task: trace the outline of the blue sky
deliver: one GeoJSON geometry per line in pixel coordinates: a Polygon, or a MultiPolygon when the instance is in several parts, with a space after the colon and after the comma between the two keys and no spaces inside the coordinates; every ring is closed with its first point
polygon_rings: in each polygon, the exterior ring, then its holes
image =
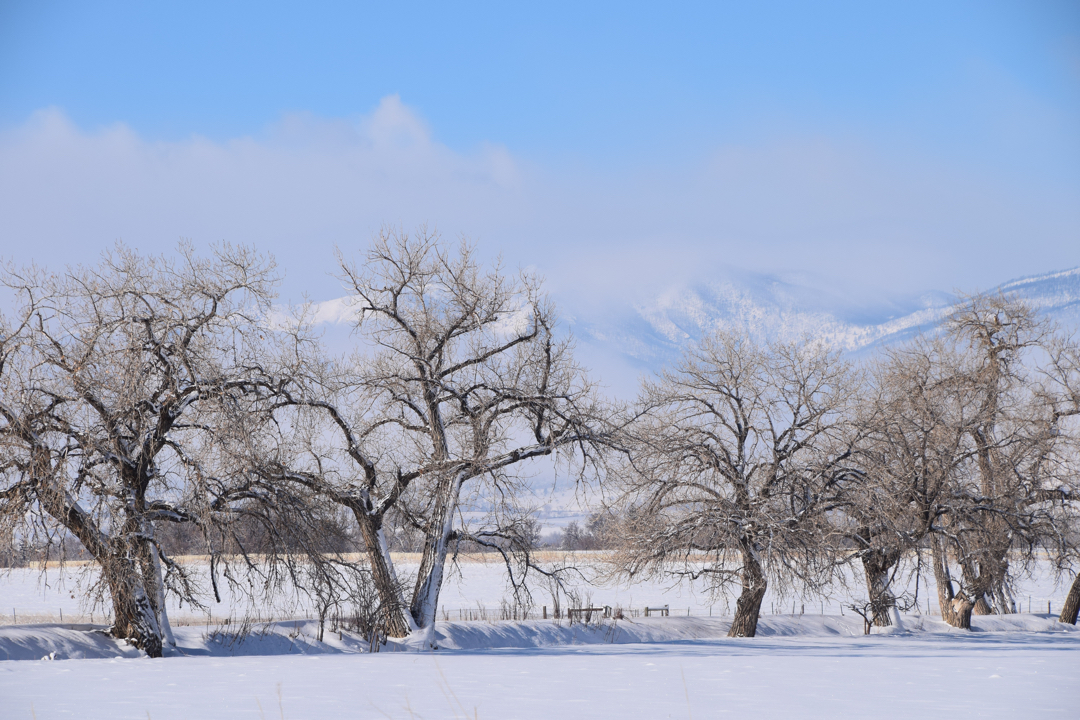
{"type": "Polygon", "coordinates": [[[1080,2],[976,2],[551,3],[547,4],[16,2],[0,0],[0,253],[19,261],[89,260],[117,238],[146,250],[167,250],[180,238],[250,242],[276,254],[287,274],[285,294],[333,295],[331,247],[360,247],[382,224],[429,225],[475,238],[486,251],[544,271],[555,290],[593,299],[705,277],[721,266],[782,275],[865,294],[984,288],[1014,276],[1080,265],[1080,2]]]}

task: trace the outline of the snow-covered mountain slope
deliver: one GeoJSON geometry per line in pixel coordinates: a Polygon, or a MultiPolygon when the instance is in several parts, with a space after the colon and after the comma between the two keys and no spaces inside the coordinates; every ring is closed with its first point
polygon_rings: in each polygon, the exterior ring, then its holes
{"type": "MultiPolygon", "coordinates": [[[[591,318],[581,313],[575,314],[574,333],[591,349],[615,352],[640,370],[655,370],[675,359],[683,346],[719,329],[744,329],[757,339],[797,340],[808,337],[823,340],[837,348],[857,353],[885,344],[893,343],[934,328],[949,315],[961,298],[949,293],[931,292],[914,299],[868,303],[853,300],[822,290],[768,276],[750,276],[707,283],[672,287],[650,299],[605,318],[591,318]]],[[[1023,298],[1066,327],[1073,330],[1080,322],[1080,267],[1069,270],[1011,280],[993,290],[1023,298]]]]}
{"type": "MultiPolygon", "coordinates": [[[[961,298],[957,295],[933,290],[913,298],[852,297],[837,289],[824,289],[809,282],[718,270],[712,282],[675,285],[637,302],[614,303],[605,309],[556,297],[579,344],[579,358],[612,394],[630,396],[636,391],[638,375],[654,372],[676,360],[683,347],[720,328],[743,329],[759,340],[816,338],[855,355],[931,330],[949,315],[961,298]]],[[[993,290],[1023,298],[1071,331],[1080,326],[1080,267],[1007,281],[993,290]]],[[[344,351],[356,341],[348,333],[356,316],[350,298],[344,297],[307,306],[309,317],[326,328],[326,341],[335,350],[344,351]]]]}

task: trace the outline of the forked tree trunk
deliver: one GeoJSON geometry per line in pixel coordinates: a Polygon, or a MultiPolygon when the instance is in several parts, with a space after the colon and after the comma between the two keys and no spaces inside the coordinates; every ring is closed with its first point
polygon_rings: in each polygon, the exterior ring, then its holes
{"type": "Polygon", "coordinates": [[[951,619],[946,620],[953,626],[962,629],[970,630],[972,611],[975,604],[964,592],[960,592],[955,596],[951,602],[951,619]]]}
{"type": "Polygon", "coordinates": [[[937,586],[938,598],[943,620],[952,626],[962,629],[970,629],[970,621],[975,602],[965,593],[954,594],[946,551],[942,542],[936,537],[932,537],[931,542],[935,580],[937,586]]]}
{"type": "Polygon", "coordinates": [[[973,611],[974,615],[1009,614],[1014,612],[1012,598],[1007,587],[1008,560],[1006,552],[1002,551],[985,558],[976,565],[969,563],[963,567],[965,582],[975,601],[973,611]]]}
{"type": "Polygon", "coordinates": [[[433,627],[436,618],[437,604],[443,578],[453,523],[453,513],[456,507],[458,494],[465,478],[458,474],[440,480],[436,493],[436,502],[426,534],[425,543],[410,609],[413,620],[418,628],[433,627]]]}
{"type": "Polygon", "coordinates": [[[353,507],[354,515],[360,528],[367,552],[374,585],[379,598],[385,627],[384,631],[388,637],[406,637],[413,628],[406,610],[406,605],[403,599],[401,586],[397,579],[381,522],[381,518],[374,518],[359,507],[353,507]]]}
{"type": "Polygon", "coordinates": [[[1080,574],[1078,574],[1072,584],[1059,617],[1059,622],[1076,625],[1080,608],[1080,574]]]}
{"type": "Polygon", "coordinates": [[[760,563],[753,549],[749,544],[745,544],[743,550],[742,591],[737,601],[735,617],[729,630],[728,637],[755,637],[760,613],[760,607],[767,588],[767,581],[760,563]]]}
{"type": "Polygon", "coordinates": [[[892,550],[874,549],[863,554],[862,559],[869,597],[871,605],[873,626],[886,627],[892,625],[891,611],[895,604],[895,597],[889,589],[893,569],[900,558],[899,550],[892,550]]]}
{"type": "Polygon", "coordinates": [[[982,568],[977,569],[972,561],[960,562],[964,584],[970,591],[973,604],[973,613],[977,615],[988,615],[994,613],[982,589],[985,585],[985,579],[982,573],[982,568]]]}

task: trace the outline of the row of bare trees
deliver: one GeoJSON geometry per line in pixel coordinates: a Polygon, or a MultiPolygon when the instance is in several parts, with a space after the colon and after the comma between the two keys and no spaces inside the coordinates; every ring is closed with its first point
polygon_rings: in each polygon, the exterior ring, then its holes
{"type": "MultiPolygon", "coordinates": [[[[943,618],[955,627],[970,628],[971,613],[1015,613],[1014,582],[1043,558],[1068,569],[1077,559],[1080,428],[1080,352],[1074,339],[1058,331],[1023,302],[1001,296],[976,296],[961,304],[939,333],[881,351],[873,362],[856,368],[815,342],[758,344],[741,335],[720,333],[687,352],[679,365],[643,387],[638,418],[628,429],[628,461],[610,478],[618,487],[617,515],[623,519],[616,565],[628,576],[684,576],[702,580],[717,593],[739,590],[731,636],[753,636],[767,586],[821,590],[843,578],[845,565],[858,562],[865,577],[869,616],[876,625],[890,625],[905,562],[934,574],[943,618]]],[[[1080,587],[1075,582],[1061,620],[1075,623],[1080,587]]]]}
{"type": "Polygon", "coordinates": [[[469,245],[449,246],[432,235],[387,232],[378,237],[360,263],[338,256],[356,350],[338,357],[325,350],[310,304],[285,312],[272,306],[275,266],[249,249],[224,246],[205,259],[185,247],[173,258],[151,258],[120,246],[95,268],[7,268],[2,277],[13,309],[0,315],[0,542],[62,551],[74,542],[93,560],[115,619],[112,631],[156,657],[172,641],[165,601],[170,595],[196,607],[220,597],[220,582],[259,601],[285,588],[308,592],[321,608],[359,602],[383,636],[421,635],[431,644],[440,590],[453,555],[463,546],[502,553],[514,592],[527,594],[531,577],[558,591],[559,576],[530,556],[539,532],[524,498],[539,457],[578,478],[602,480],[611,503],[598,517],[616,569],[627,576],[701,577],[717,592],[739,591],[732,635],[753,636],[767,586],[822,589],[844,576],[844,565],[861,564],[875,623],[886,624],[899,602],[897,576],[912,558],[933,568],[945,620],[966,628],[971,612],[1012,611],[1011,584],[1043,552],[1065,571],[1077,560],[1076,459],[1080,388],[1077,346],[1022,304],[1002,297],[975,297],[957,312],[943,332],[882,353],[867,367],[855,368],[817,342],[758,344],[741,335],[720,333],[688,351],[679,365],[644,385],[638,401],[622,408],[601,399],[574,356],[537,278],[484,265],[469,245]],[[181,550],[207,556],[209,587],[175,556],[181,550]],[[420,553],[419,566],[403,572],[390,553],[405,543],[420,553]]]}
{"type": "Polygon", "coordinates": [[[340,256],[341,276],[350,291],[358,350],[349,356],[331,357],[321,346],[307,308],[284,314],[271,308],[274,266],[247,249],[222,247],[208,260],[183,247],[176,259],[148,258],[120,246],[96,268],[75,268],[56,274],[37,268],[7,268],[2,282],[14,294],[13,311],[0,319],[0,532],[7,543],[62,548],[74,537],[96,564],[115,619],[112,631],[156,657],[171,639],[165,600],[168,593],[196,607],[219,594],[219,580],[260,600],[284,587],[308,591],[322,606],[352,597],[375,605],[382,634],[431,633],[449,555],[463,542],[504,553],[514,588],[524,589],[536,523],[519,503],[519,468],[535,458],[554,455],[580,474],[590,469],[610,433],[608,416],[572,356],[570,341],[556,337],[554,312],[535,278],[484,268],[468,246],[441,246],[434,236],[384,233],[360,266],[340,256]],[[421,565],[410,579],[395,572],[387,530],[420,539],[421,565]],[[204,589],[169,550],[179,535],[208,555],[210,588],[204,589]],[[352,562],[340,536],[353,536],[367,559],[352,562]]]}

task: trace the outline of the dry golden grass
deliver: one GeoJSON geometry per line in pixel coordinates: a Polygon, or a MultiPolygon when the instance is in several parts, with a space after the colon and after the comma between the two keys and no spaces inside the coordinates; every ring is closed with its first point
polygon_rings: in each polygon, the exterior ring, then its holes
{"type": "MultiPolygon", "coordinates": [[[[572,564],[574,562],[607,560],[610,556],[609,551],[580,551],[542,550],[531,553],[531,557],[535,562],[572,564]]],[[[46,562],[33,560],[28,566],[32,569],[78,568],[95,564],[89,560],[51,560],[46,562]]],[[[500,564],[504,562],[503,557],[497,553],[461,553],[456,558],[458,563],[500,564]]],[[[171,557],[174,561],[187,565],[209,564],[209,555],[181,555],[171,557]]],[[[407,564],[420,563],[421,553],[391,553],[394,564],[407,564]]],[[[349,562],[364,562],[366,553],[345,553],[339,557],[349,562]]],[[[252,558],[259,559],[258,554],[252,558]]]]}

